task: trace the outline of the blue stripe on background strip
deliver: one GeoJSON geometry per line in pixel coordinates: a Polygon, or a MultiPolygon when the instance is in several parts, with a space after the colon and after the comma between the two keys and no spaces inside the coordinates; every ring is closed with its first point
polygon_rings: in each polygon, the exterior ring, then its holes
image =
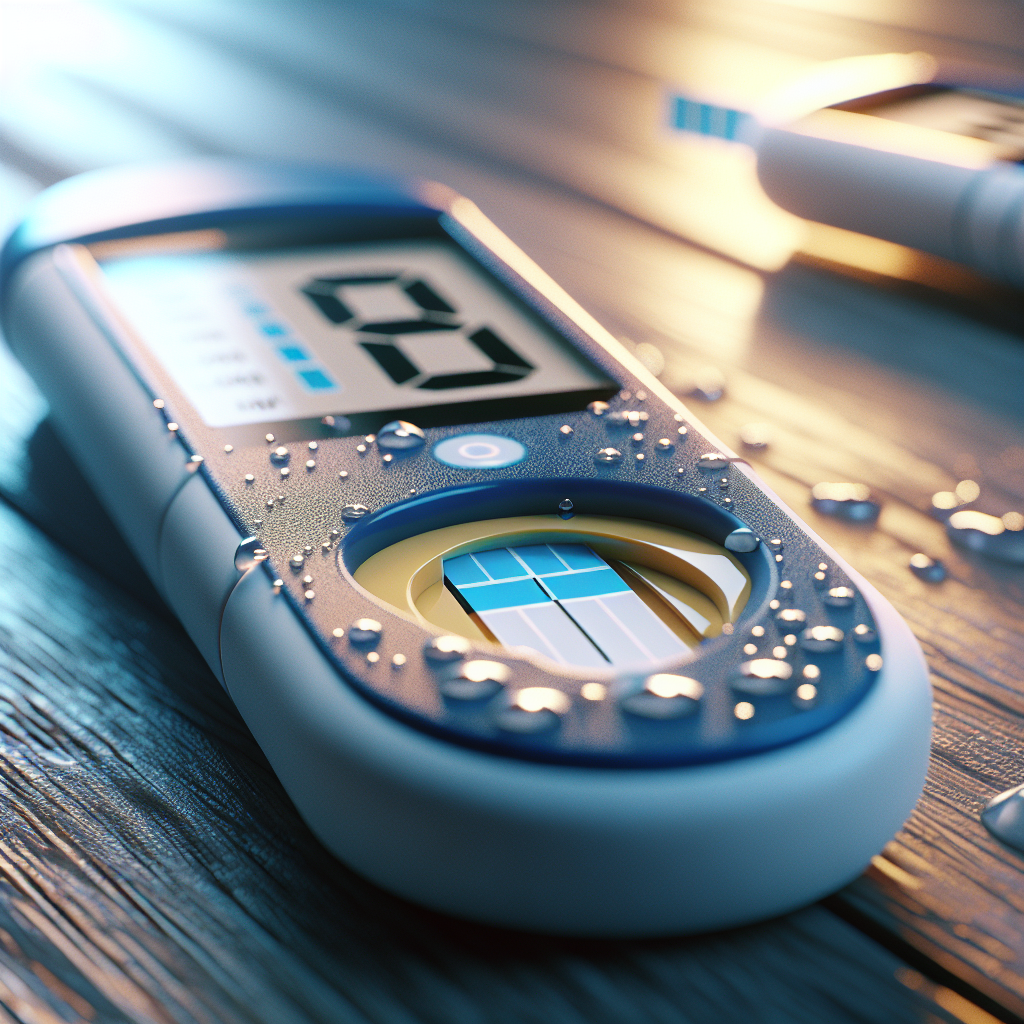
{"type": "Polygon", "coordinates": [[[680,131],[732,141],[736,141],[744,130],[752,117],[750,113],[692,99],[680,94],[673,94],[670,98],[670,119],[672,127],[680,131]]]}

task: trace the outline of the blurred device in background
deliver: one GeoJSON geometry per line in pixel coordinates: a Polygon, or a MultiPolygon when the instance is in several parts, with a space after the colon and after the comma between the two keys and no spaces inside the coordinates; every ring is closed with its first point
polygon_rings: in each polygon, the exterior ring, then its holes
{"type": "Polygon", "coordinates": [[[909,246],[968,265],[983,274],[1019,286],[1024,283],[1024,82],[989,69],[939,61],[926,54],[892,54],[837,62],[830,77],[828,66],[818,70],[802,91],[799,82],[782,93],[778,109],[764,108],[762,125],[747,121],[747,139],[757,148],[759,180],[769,196],[782,207],[802,217],[909,246]],[[817,92],[826,101],[809,112],[798,107],[817,92]]]}
{"type": "Polygon", "coordinates": [[[917,254],[882,241],[802,220],[771,202],[758,185],[754,154],[729,136],[743,126],[728,111],[750,113],[792,82],[809,80],[826,64],[880,53],[926,51],[941,61],[958,60],[1013,70],[1024,51],[1024,22],[1014,5],[985,0],[870,6],[851,0],[605,0],[566,0],[555,5],[529,0],[491,4],[438,0],[430,5],[384,0],[368,8],[352,0],[274,4],[264,0],[121,0],[103,4],[82,0],[50,0],[48,4],[8,1],[0,57],[0,140],[25,168],[44,162],[66,173],[129,160],[222,153],[389,167],[397,173],[423,173],[483,199],[466,166],[505,167],[531,180],[585,195],[755,268],[777,270],[797,252],[899,277],[911,274],[917,254]],[[421,147],[414,165],[406,159],[410,144],[421,147]],[[421,148],[431,148],[437,159],[426,162],[421,148]]]}

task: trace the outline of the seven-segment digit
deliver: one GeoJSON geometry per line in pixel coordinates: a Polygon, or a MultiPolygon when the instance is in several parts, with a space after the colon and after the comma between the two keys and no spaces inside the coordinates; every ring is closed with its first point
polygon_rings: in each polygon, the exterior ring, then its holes
{"type": "Polygon", "coordinates": [[[395,384],[436,391],[504,383],[525,378],[536,368],[488,327],[479,327],[470,333],[457,316],[456,309],[422,279],[397,274],[314,278],[301,289],[328,321],[369,337],[358,342],[395,384]],[[490,367],[429,374],[400,346],[402,337],[433,334],[439,344],[451,343],[454,336],[470,345],[490,363],[490,367]]]}

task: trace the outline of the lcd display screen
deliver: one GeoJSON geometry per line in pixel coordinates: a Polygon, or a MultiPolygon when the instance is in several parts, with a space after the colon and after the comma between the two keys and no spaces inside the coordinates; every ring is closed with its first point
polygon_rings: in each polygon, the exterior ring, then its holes
{"type": "Polygon", "coordinates": [[[569,410],[614,392],[617,385],[476,266],[464,253],[440,239],[402,242],[361,243],[314,250],[164,254],[100,260],[111,299],[137,337],[168,374],[210,428],[423,410],[417,421],[426,425],[480,421],[504,407],[505,415],[569,410]]]}

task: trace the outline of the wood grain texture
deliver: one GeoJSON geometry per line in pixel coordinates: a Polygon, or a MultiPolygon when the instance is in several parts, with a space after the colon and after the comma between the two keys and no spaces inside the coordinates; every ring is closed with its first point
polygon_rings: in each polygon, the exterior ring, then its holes
{"type": "MultiPolygon", "coordinates": [[[[41,420],[46,409],[16,370],[0,367],[0,489],[21,513],[0,512],[0,626],[3,630],[0,867],[0,1004],[17,1020],[294,1021],[872,1021],[984,1019],[819,908],[764,926],[700,940],[644,944],[564,944],[471,928],[411,909],[351,876],[314,843],[191,646],[159,605],[41,420]]],[[[1019,782],[1024,690],[1021,572],[953,549],[927,510],[930,494],[968,476],[981,481],[986,511],[1024,508],[1024,354],[1019,317],[990,295],[974,301],[877,277],[874,285],[804,265],[765,276],[701,250],[476,151],[446,145],[442,135],[340,90],[317,92],[313,78],[247,64],[236,49],[147,22],[111,16],[124,53],[88,78],[54,67],[40,74],[33,95],[5,93],[0,115],[4,155],[41,180],[118,159],[201,153],[242,153],[370,163],[441,178],[468,194],[574,295],[628,343],[654,346],[664,357],[663,381],[682,394],[708,364],[726,374],[727,397],[696,412],[731,445],[751,420],[771,424],[774,444],[751,458],[775,489],[892,600],[913,626],[929,657],[936,691],[936,753],[925,799],[878,866],[840,899],[1012,1011],[1024,1013],[1024,861],[989,838],[976,819],[991,794],[1019,782]],[[866,481],[885,501],[877,529],[844,526],[807,508],[809,485],[828,478],[866,481]],[[945,559],[951,573],[945,584],[927,585],[910,574],[906,561],[917,549],[945,559]]]]}
{"type": "Polygon", "coordinates": [[[27,1021],[283,1022],[597,1022],[902,1021],[953,1020],[925,994],[897,981],[898,961],[821,908],[763,925],[699,939],[635,943],[568,942],[474,927],[416,909],[356,878],[321,848],[299,819],[250,736],[190,643],[174,624],[151,614],[0,505],[0,945],[0,1002],[15,1019],[27,1021]]]}

